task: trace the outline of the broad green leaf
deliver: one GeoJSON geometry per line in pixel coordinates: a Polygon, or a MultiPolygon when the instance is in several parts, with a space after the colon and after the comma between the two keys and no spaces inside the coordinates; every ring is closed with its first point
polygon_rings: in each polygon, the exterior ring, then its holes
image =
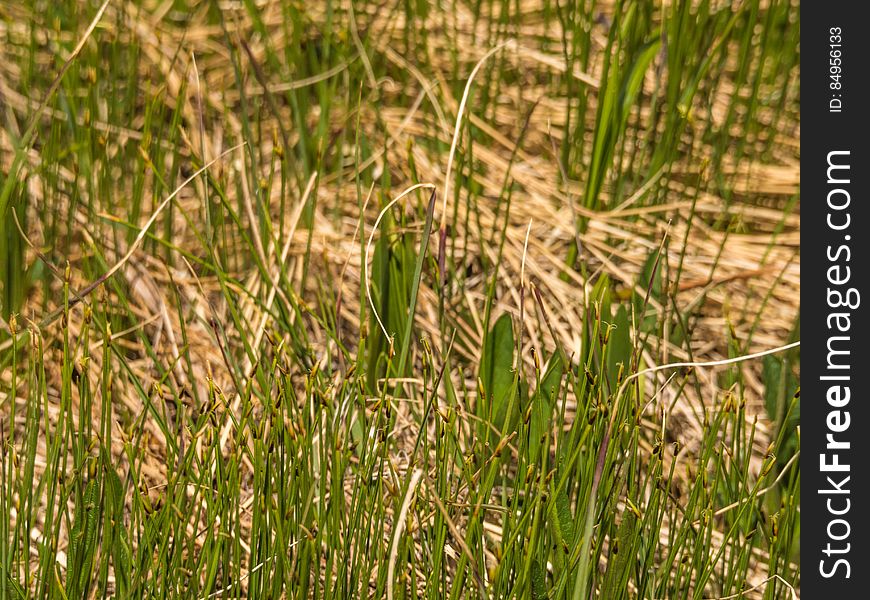
{"type": "Polygon", "coordinates": [[[626,509],[623,514],[622,521],[618,528],[615,542],[611,542],[610,555],[601,590],[601,598],[616,600],[625,597],[631,565],[634,561],[636,536],[635,529],[637,518],[633,511],[626,509]]]}
{"type": "MultiPolygon", "coordinates": [[[[575,530],[570,500],[564,488],[554,492],[551,486],[552,506],[548,514],[548,523],[555,542],[553,552],[554,564],[560,573],[564,568],[566,559],[574,547],[574,536],[575,530]]],[[[557,474],[553,481],[558,481],[558,473],[560,469],[557,469],[557,474]]]]}
{"type": "Polygon", "coordinates": [[[782,379],[782,360],[776,356],[768,355],[763,358],[762,369],[762,379],[765,385],[764,399],[766,411],[771,421],[776,422],[780,420],[783,407],[782,399],[785,392],[782,379]]]}
{"type": "Polygon", "coordinates": [[[624,81],[624,86],[622,92],[621,114],[622,120],[620,127],[624,130],[631,112],[631,108],[636,101],[638,96],[642,90],[645,74],[650,65],[660,50],[661,42],[659,37],[656,40],[645,45],[638,55],[632,66],[629,74],[624,81]]]}
{"type": "Polygon", "coordinates": [[[548,596],[547,592],[546,577],[546,573],[537,560],[533,560],[531,566],[531,588],[532,598],[535,600],[547,600],[548,596]]]}
{"type": "MultiPolygon", "coordinates": [[[[655,300],[662,301],[662,270],[659,260],[659,251],[656,249],[651,251],[639,275],[637,283],[639,288],[645,291],[649,289],[649,297],[655,300]]],[[[658,317],[655,313],[644,315],[644,296],[637,292],[632,295],[634,308],[637,315],[639,329],[646,332],[655,331],[659,323],[658,317]]],[[[677,331],[671,333],[683,333],[678,327],[677,331]]]]}
{"type": "Polygon", "coordinates": [[[777,425],[778,432],[785,430],[782,443],[777,459],[778,464],[784,465],[797,449],[796,429],[800,421],[800,398],[795,396],[798,389],[798,382],[791,368],[788,360],[774,355],[769,355],[763,358],[762,375],[762,380],[765,386],[764,398],[766,410],[770,419],[777,425]]]}
{"type": "Polygon", "coordinates": [[[625,369],[629,369],[632,351],[631,334],[630,322],[627,309],[625,305],[619,305],[615,316],[613,322],[614,327],[611,329],[608,342],[607,363],[608,375],[612,385],[615,385],[620,363],[623,364],[625,369]]]}
{"type": "MultiPolygon", "coordinates": [[[[506,427],[508,420],[507,411],[514,379],[514,350],[515,344],[511,316],[505,312],[496,322],[488,338],[481,364],[480,374],[486,396],[481,403],[482,411],[478,416],[489,421],[500,431],[507,435],[506,427]]],[[[485,437],[489,439],[489,433],[485,437]]]]}
{"type": "Polygon", "coordinates": [[[17,598],[22,600],[26,600],[27,596],[24,589],[18,582],[13,579],[7,574],[5,577],[5,582],[7,595],[13,598],[17,598]]]}
{"type": "Polygon", "coordinates": [[[559,355],[554,355],[549,362],[548,367],[541,381],[540,387],[536,391],[532,399],[533,404],[530,423],[529,458],[531,463],[538,462],[538,454],[542,445],[546,440],[546,436],[549,429],[555,403],[553,399],[558,397],[561,386],[562,372],[562,364],[559,355]]]}

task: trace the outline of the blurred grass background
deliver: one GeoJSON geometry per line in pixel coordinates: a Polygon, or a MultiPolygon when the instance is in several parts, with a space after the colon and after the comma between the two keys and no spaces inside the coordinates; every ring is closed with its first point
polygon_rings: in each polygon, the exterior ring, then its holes
{"type": "Polygon", "coordinates": [[[0,2],[0,575],[0,598],[385,598],[794,598],[799,590],[799,348],[738,362],[739,357],[799,341],[799,5],[780,1],[646,3],[489,0],[54,2],[0,2]],[[730,364],[639,373],[654,366],[730,360],[730,364]]]}

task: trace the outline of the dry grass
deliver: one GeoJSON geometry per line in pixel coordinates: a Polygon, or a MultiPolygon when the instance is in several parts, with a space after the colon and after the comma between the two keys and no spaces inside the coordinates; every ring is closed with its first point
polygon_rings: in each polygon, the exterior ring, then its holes
{"type": "MultiPolygon", "coordinates": [[[[799,155],[798,86],[764,81],[756,95],[789,94],[782,106],[760,105],[749,136],[740,117],[729,125],[746,146],[723,155],[708,132],[726,125],[735,94],[753,93],[739,78],[737,58],[704,84],[681,134],[680,157],[645,180],[634,159],[646,156],[665,132],[649,130],[649,101],[636,105],[612,172],[632,173],[618,190],[615,177],[605,180],[596,206],[584,206],[586,159],[572,153],[566,182],[554,152],[569,143],[569,88],[586,97],[585,143],[592,144],[610,16],[591,25],[589,65],[566,67],[558,21],[544,18],[544,3],[526,1],[508,25],[497,26],[497,14],[474,18],[473,3],[451,3],[452,10],[431,10],[426,20],[407,24],[399,3],[384,2],[355,9],[356,28],[336,27],[337,42],[353,47],[352,59],[318,76],[295,77],[293,64],[272,64],[291,43],[281,2],[257,2],[258,24],[241,2],[192,3],[183,15],[169,2],[112,2],[85,52],[92,55],[101,44],[136,45],[140,115],[126,123],[111,122],[110,97],[93,102],[94,110],[70,115],[54,101],[42,117],[40,140],[26,153],[23,226],[30,240],[62,274],[64,259],[71,265],[70,290],[83,290],[99,276],[96,248],[109,267],[131,248],[131,218],[138,229],[182,178],[241,141],[248,143],[208,169],[241,219],[220,241],[223,276],[192,260],[209,257],[202,238],[208,180],[197,177],[157,219],[152,235],[171,242],[171,252],[148,237],[108,284],[101,286],[62,320],[41,328],[36,324],[62,304],[63,278],[45,276],[46,284],[31,286],[16,319],[44,348],[46,429],[65,417],[61,399],[66,377],[62,338],[89,340],[91,360],[82,371],[96,391],[105,372],[112,373],[112,456],[123,479],[130,470],[130,441],[138,440],[135,486],[158,506],[175,470],[165,430],[150,412],[148,397],[168,417],[176,446],[196,447],[206,461],[210,439],[184,424],[176,398],[212,398],[217,388],[225,402],[213,415],[222,453],[239,458],[240,534],[248,548],[256,474],[250,455],[239,451],[238,422],[245,420],[246,385],[261,385],[251,375],[281,337],[289,347],[288,324],[305,328],[312,364],[290,366],[291,379],[301,397],[312,365],[329,374],[335,401],[349,368],[338,341],[354,353],[361,337],[374,335],[363,302],[363,245],[382,205],[412,183],[432,182],[441,189],[465,76],[491,46],[485,43],[497,27],[519,44],[496,55],[495,75],[484,66],[468,103],[467,122],[476,128],[469,179],[467,133],[459,147],[459,193],[438,197],[435,224],[447,223],[451,276],[442,286],[427,265],[417,299],[415,332],[444,356],[452,339],[451,379],[459,419],[474,427],[491,264],[501,263],[491,312],[524,319],[521,353],[524,373],[535,374],[535,356],[584,355],[582,325],[594,309],[593,286],[606,273],[616,300],[647,296],[643,272],[664,241],[660,262],[666,289],[649,301],[645,316],[667,325],[645,335],[641,361],[646,367],[678,361],[714,361],[787,343],[799,316],[799,155]],[[300,116],[311,131],[318,131],[320,166],[294,164],[286,186],[279,185],[275,167],[300,140],[296,114],[284,95],[335,83],[326,123],[316,101],[300,116]],[[89,127],[102,149],[88,165],[44,150],[70,117],[89,127]],[[110,335],[119,354],[103,354],[104,338],[84,303],[127,318],[129,326],[110,335]],[[175,139],[161,139],[143,109],[156,101],[179,120],[175,139]],[[117,157],[136,152],[161,156],[163,163],[141,162],[142,180],[121,169],[117,157]],[[511,181],[512,196],[502,255],[489,237],[503,226],[503,182],[511,181]],[[481,108],[481,90],[499,74],[505,77],[495,98],[481,108]],[[674,332],[675,315],[692,315],[690,342],[674,332]],[[335,323],[325,328],[319,316],[324,297],[335,303],[335,323]],[[426,47],[408,51],[407,28],[426,33],[426,47]],[[356,173],[366,173],[361,198],[371,194],[361,225],[356,173]],[[137,215],[130,214],[127,199],[139,193],[146,201],[137,215]],[[276,322],[277,305],[302,308],[276,322]],[[355,159],[357,137],[369,148],[360,165],[355,159]],[[565,260],[578,239],[581,252],[569,269],[565,260]],[[247,331],[236,331],[232,311],[237,309],[247,331]],[[226,30],[215,24],[213,7],[220,6],[226,30]],[[179,173],[173,186],[159,183],[168,173],[179,173]]],[[[670,372],[645,380],[651,407],[644,423],[648,450],[657,430],[680,442],[674,486],[687,490],[695,476],[689,470],[704,443],[705,413],[735,389],[723,389],[725,368],[695,370],[693,384],[674,390],[670,372]],[[667,432],[655,413],[667,407],[667,432]]],[[[51,72],[82,31],[27,26],[41,21],[32,8],[6,2],[0,10],[0,101],[7,123],[26,122],[45,89],[23,89],[21,49],[34,34],[39,48],[30,58],[39,70],[51,72]]],[[[400,522],[411,537],[422,526],[412,490],[399,493],[413,468],[424,380],[414,374],[393,401],[396,415],[383,477],[401,504],[400,522]]],[[[765,387],[760,360],[740,365],[747,420],[758,419],[752,464],[759,468],[776,429],[764,410],[765,387]]],[[[462,491],[451,503],[448,563],[454,569],[463,551],[462,491]]],[[[5,419],[11,403],[27,404],[27,376],[11,391],[12,371],[4,365],[0,394],[5,419]]],[[[650,98],[666,83],[666,56],[660,53],[643,77],[643,97],[650,98]]],[[[423,231],[423,194],[410,196],[401,211],[415,241],[423,231]]],[[[328,18],[320,3],[307,3],[303,15],[309,44],[328,18]]],[[[51,475],[50,440],[43,430],[36,448],[35,478],[51,475]]],[[[14,157],[14,127],[0,128],[0,170],[8,174],[14,157]]],[[[75,385],[71,389],[74,431],[83,419],[99,419],[99,401],[85,414],[75,385]]],[[[747,587],[769,581],[763,550],[753,560],[747,587]]],[[[68,523],[57,529],[60,579],[67,577],[60,553],[68,552],[68,523]]],[[[87,95],[87,70],[82,68],[64,92],[87,95]]],[[[565,430],[579,409],[572,389],[565,396],[565,430]]],[[[392,567],[397,549],[390,524],[381,531],[392,567]]],[[[500,519],[492,516],[481,525],[498,547],[500,519]]],[[[24,440],[24,409],[4,428],[24,440]]],[[[205,511],[185,524],[191,537],[208,524],[205,511]]],[[[347,2],[331,7],[340,23],[348,20],[347,2]]],[[[39,265],[36,249],[24,249],[24,264],[39,265]]],[[[354,496],[354,479],[343,480],[348,503],[354,496]]],[[[437,483],[427,474],[419,485],[432,491],[437,483]]],[[[412,355],[417,372],[425,357],[418,348],[412,355]]],[[[49,534],[35,521],[32,540],[49,534]]],[[[438,235],[431,236],[430,254],[438,257],[438,235]]],[[[442,385],[437,405],[451,404],[442,385]]],[[[134,511],[135,492],[126,496],[127,511],[134,511]]],[[[94,61],[97,81],[109,75],[94,61]]],[[[0,344],[6,354],[13,341],[6,336],[0,344]]]]}

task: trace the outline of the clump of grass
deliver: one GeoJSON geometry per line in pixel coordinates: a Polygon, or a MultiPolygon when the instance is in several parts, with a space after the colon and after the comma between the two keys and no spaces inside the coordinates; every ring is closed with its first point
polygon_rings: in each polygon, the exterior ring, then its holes
{"type": "Polygon", "coordinates": [[[5,108],[0,138],[0,597],[377,598],[792,598],[800,583],[798,215],[798,10],[790,2],[674,3],[663,9],[631,2],[427,2],[201,3],[194,0],[167,4],[21,3],[0,8],[0,92],[5,108]]]}

